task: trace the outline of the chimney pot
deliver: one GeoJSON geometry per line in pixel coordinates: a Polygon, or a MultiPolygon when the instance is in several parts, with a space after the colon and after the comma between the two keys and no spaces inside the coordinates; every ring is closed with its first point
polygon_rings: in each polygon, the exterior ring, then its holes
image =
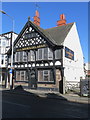
{"type": "Polygon", "coordinates": [[[61,14],[60,16],[60,20],[57,21],[57,26],[61,26],[66,24],[66,19],[64,14],[61,14]]]}
{"type": "Polygon", "coordinates": [[[35,24],[39,26],[40,26],[40,23],[39,12],[36,10],[34,18],[34,24],[35,24]]]}

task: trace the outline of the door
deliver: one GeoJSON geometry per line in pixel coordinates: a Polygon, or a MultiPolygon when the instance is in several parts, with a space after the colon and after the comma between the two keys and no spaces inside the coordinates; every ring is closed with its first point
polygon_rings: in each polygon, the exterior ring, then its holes
{"type": "Polygon", "coordinates": [[[29,84],[28,84],[30,89],[36,89],[37,87],[37,83],[35,70],[30,70],[32,71],[28,74],[30,75],[29,78],[29,84]]]}
{"type": "Polygon", "coordinates": [[[60,89],[61,79],[61,70],[60,69],[56,69],[56,86],[58,89],[59,90],[60,89]]]}

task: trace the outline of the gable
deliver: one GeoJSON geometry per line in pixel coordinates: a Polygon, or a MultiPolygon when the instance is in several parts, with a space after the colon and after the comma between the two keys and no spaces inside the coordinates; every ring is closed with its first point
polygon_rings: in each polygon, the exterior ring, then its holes
{"type": "Polygon", "coordinates": [[[14,43],[14,48],[16,51],[20,51],[33,49],[38,48],[45,47],[49,44],[51,44],[51,45],[54,43],[50,43],[50,42],[47,37],[43,34],[43,29],[39,27],[30,21],[28,21],[22,30],[14,43]]]}

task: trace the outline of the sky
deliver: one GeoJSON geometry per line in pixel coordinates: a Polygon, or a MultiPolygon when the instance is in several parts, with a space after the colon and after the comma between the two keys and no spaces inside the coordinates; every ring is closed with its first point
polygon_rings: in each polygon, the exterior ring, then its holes
{"type": "MultiPolygon", "coordinates": [[[[76,24],[80,40],[80,41],[84,56],[84,61],[85,63],[88,62],[88,2],[37,2],[39,8],[36,8],[35,2],[2,2],[2,7],[1,9],[7,13],[9,15],[14,18],[14,31],[19,34],[22,29],[27,21],[28,20],[28,16],[30,16],[30,20],[33,21],[33,18],[35,14],[36,9],[38,9],[38,10],[40,14],[40,27],[45,28],[43,29],[55,27],[56,26],[56,22],[60,19],[60,14],[64,13],[65,14],[67,23],[77,22],[76,23],[76,24]]],[[[11,19],[7,16],[3,14],[2,16],[0,12],[0,15],[2,19],[2,33],[4,33],[12,30],[12,23],[11,19]]]]}

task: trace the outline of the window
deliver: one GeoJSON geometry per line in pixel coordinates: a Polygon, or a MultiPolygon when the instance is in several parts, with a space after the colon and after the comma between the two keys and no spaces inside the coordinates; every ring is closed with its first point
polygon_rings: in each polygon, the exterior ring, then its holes
{"type": "Polygon", "coordinates": [[[61,50],[59,49],[55,51],[55,59],[61,59],[61,50]]]}
{"type": "Polygon", "coordinates": [[[28,61],[31,61],[31,54],[32,53],[28,52],[28,61]]]}
{"type": "Polygon", "coordinates": [[[20,71],[16,71],[16,81],[20,81],[20,71]]]}
{"type": "Polygon", "coordinates": [[[24,70],[22,71],[16,71],[16,81],[27,81],[28,80],[28,76],[26,71],[24,70]]]}
{"type": "Polygon", "coordinates": [[[25,39],[36,37],[36,33],[34,32],[30,33],[28,33],[24,35],[25,37],[25,39]]]}
{"type": "Polygon", "coordinates": [[[52,50],[48,48],[48,59],[52,60],[53,58],[53,54],[52,50]]]}
{"type": "Polygon", "coordinates": [[[43,51],[44,52],[43,56],[44,60],[47,60],[48,58],[48,48],[44,48],[43,51]]]}
{"type": "Polygon", "coordinates": [[[26,80],[25,79],[24,76],[25,78],[25,71],[20,71],[21,82],[22,81],[26,80]]]}
{"type": "Polygon", "coordinates": [[[27,55],[25,51],[23,51],[23,62],[26,62],[27,60],[27,55]]]}
{"type": "Polygon", "coordinates": [[[1,54],[5,54],[5,46],[4,46],[2,47],[1,48],[1,54]]]}
{"type": "Polygon", "coordinates": [[[6,41],[3,41],[2,44],[2,46],[5,46],[6,45],[6,41]]]}
{"type": "Polygon", "coordinates": [[[50,81],[50,73],[49,72],[51,71],[45,70],[43,72],[43,80],[46,81],[50,81]]]}
{"type": "Polygon", "coordinates": [[[23,62],[23,52],[20,52],[20,62],[23,62]]]}
{"type": "Polygon", "coordinates": [[[39,83],[41,81],[43,81],[43,71],[38,71],[38,79],[39,83]]]}
{"type": "Polygon", "coordinates": [[[42,60],[43,59],[42,55],[43,56],[42,52],[43,54],[43,49],[38,49],[38,60],[42,60]]]}
{"type": "Polygon", "coordinates": [[[53,82],[53,79],[52,70],[39,70],[38,73],[38,82],[53,82]]]}
{"type": "Polygon", "coordinates": [[[35,56],[34,51],[31,50],[31,61],[35,61],[35,56]]]}
{"type": "Polygon", "coordinates": [[[38,60],[44,60],[53,59],[53,54],[51,50],[52,49],[46,48],[40,48],[42,49],[38,49],[38,54],[37,52],[38,56],[38,60]]]}
{"type": "Polygon", "coordinates": [[[29,53],[28,51],[28,61],[35,61],[35,55],[33,50],[32,49],[29,53]]]}
{"type": "Polygon", "coordinates": [[[9,63],[11,63],[11,55],[9,58],[9,63]]]}

